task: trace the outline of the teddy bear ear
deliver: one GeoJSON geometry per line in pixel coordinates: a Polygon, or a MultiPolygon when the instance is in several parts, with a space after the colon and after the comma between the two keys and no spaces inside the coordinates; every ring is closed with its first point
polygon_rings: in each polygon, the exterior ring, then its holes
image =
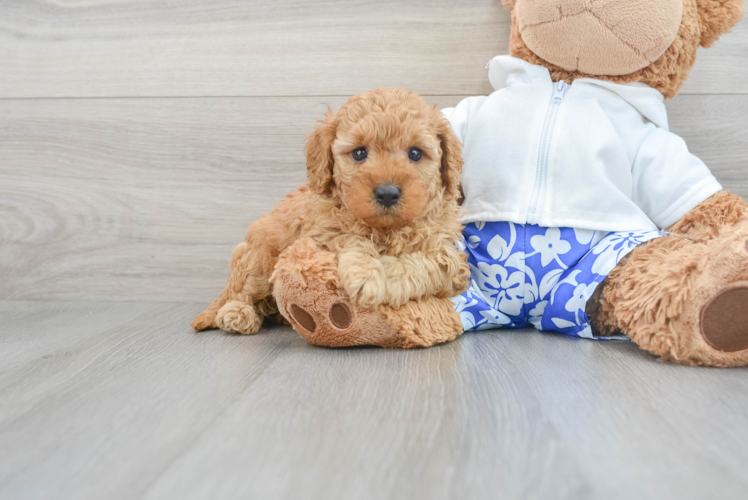
{"type": "Polygon", "coordinates": [[[511,10],[515,7],[516,1],[517,0],[502,0],[502,4],[503,4],[505,9],[510,10],[511,10]]]}
{"type": "Polygon", "coordinates": [[[697,5],[701,31],[701,39],[700,44],[704,47],[709,47],[723,34],[728,32],[742,19],[744,12],[744,4],[745,0],[697,0],[697,5]]]}

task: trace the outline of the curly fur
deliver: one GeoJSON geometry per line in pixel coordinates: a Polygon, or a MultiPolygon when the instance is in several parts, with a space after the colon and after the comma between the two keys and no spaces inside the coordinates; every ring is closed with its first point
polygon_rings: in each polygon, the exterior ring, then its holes
{"type": "Polygon", "coordinates": [[[383,305],[399,307],[413,300],[431,296],[446,297],[461,294],[469,283],[469,270],[463,254],[454,247],[462,229],[457,220],[460,176],[462,165],[460,145],[440,111],[430,107],[417,95],[401,89],[371,91],[349,100],[336,115],[331,112],[310,137],[306,145],[308,183],[281,202],[274,211],[251,224],[245,240],[234,249],[228,284],[218,299],[194,320],[193,328],[200,330],[217,326],[229,331],[248,334],[257,332],[263,318],[279,311],[272,298],[273,288],[271,277],[281,253],[301,238],[312,240],[318,249],[336,255],[340,286],[355,303],[367,307],[383,305]],[[402,202],[388,210],[376,204],[373,193],[376,186],[384,183],[397,183],[403,191],[402,202]],[[357,164],[350,155],[353,149],[366,146],[370,154],[366,161],[357,164]],[[414,146],[423,150],[423,159],[416,163],[408,160],[407,151],[414,146]]]}
{"type": "MultiPolygon", "coordinates": [[[[674,42],[663,55],[647,67],[627,75],[617,76],[590,75],[577,71],[568,71],[544,60],[531,51],[522,38],[514,12],[510,44],[510,54],[534,64],[545,66],[549,69],[553,81],[564,81],[570,84],[576,79],[590,77],[619,83],[642,82],[658,90],[667,98],[673,98],[683,86],[696,60],[698,46],[709,47],[723,34],[729,32],[742,18],[744,11],[744,0],[684,0],[684,9],[680,28],[674,42]]],[[[502,0],[506,8],[513,9],[517,3],[528,0],[502,0]]]]}

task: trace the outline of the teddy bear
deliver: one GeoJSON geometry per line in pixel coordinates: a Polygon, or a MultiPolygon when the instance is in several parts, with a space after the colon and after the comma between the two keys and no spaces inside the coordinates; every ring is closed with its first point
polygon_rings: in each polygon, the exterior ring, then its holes
{"type": "Polygon", "coordinates": [[[698,47],[709,47],[742,18],[744,0],[502,0],[512,14],[510,56],[498,56],[489,63],[489,79],[496,92],[488,96],[468,98],[444,112],[464,146],[464,250],[468,253],[474,285],[455,301],[466,330],[533,326],[542,330],[589,338],[626,336],[647,352],[674,363],[723,367],[748,365],[748,213],[745,200],[724,190],[701,160],[690,154],[684,141],[669,131],[664,99],[677,95],[695,61],[698,47]]]}
{"type": "MultiPolygon", "coordinates": [[[[443,111],[464,147],[464,167],[461,180],[463,236],[460,243],[471,267],[471,287],[452,299],[464,331],[534,326],[540,330],[593,339],[628,338],[643,349],[665,361],[689,365],[731,367],[748,365],[748,204],[739,197],[723,190],[706,165],[689,152],[684,140],[670,132],[664,100],[677,95],[695,61],[698,47],[708,47],[740,21],[744,10],[743,0],[502,0],[512,14],[510,55],[495,57],[487,67],[494,94],[469,98],[443,111]]],[[[341,292],[334,299],[355,316],[367,309],[341,292]]],[[[358,333],[393,328],[388,319],[378,315],[358,333]]],[[[279,305],[293,300],[280,289],[279,305]]]]}

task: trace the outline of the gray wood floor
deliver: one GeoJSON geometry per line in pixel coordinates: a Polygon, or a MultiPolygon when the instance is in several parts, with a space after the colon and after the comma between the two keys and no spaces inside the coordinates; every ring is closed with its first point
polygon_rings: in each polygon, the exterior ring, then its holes
{"type": "Polygon", "coordinates": [[[693,369],[659,364],[627,342],[599,343],[528,331],[468,334],[450,344],[428,350],[324,349],[311,346],[289,328],[269,329],[252,338],[213,332],[195,334],[186,325],[203,304],[0,301],[3,324],[0,355],[0,498],[196,499],[211,498],[387,498],[418,499],[469,498],[745,499],[748,492],[745,464],[748,460],[748,379],[744,370],[693,369]]]}
{"type": "MultiPolygon", "coordinates": [[[[626,342],[598,343],[527,331],[468,334],[453,343],[428,350],[322,349],[310,346],[289,328],[274,328],[252,338],[190,331],[189,322],[223,288],[232,247],[245,236],[246,226],[304,180],[303,140],[330,106],[336,110],[349,96],[374,87],[409,87],[437,106],[455,105],[462,97],[490,92],[484,63],[508,48],[510,19],[498,0],[238,0],[110,1],[0,0],[0,499],[297,499],[586,498],[655,499],[748,499],[748,370],[695,369],[661,364],[626,342]]],[[[728,189],[748,197],[748,21],[709,50],[703,50],[682,94],[668,103],[671,125],[728,189]]]]}

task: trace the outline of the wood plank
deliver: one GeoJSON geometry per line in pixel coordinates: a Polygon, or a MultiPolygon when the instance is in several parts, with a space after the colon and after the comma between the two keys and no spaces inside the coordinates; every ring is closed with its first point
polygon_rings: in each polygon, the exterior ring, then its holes
{"type": "Polygon", "coordinates": [[[279,358],[231,409],[222,414],[185,455],[173,462],[148,491],[145,499],[175,498],[383,498],[404,499],[505,498],[593,497],[585,469],[576,462],[574,449],[559,441],[512,362],[496,343],[482,348],[468,340],[422,351],[366,349],[335,350],[298,348],[279,358]]]}
{"type": "Polygon", "coordinates": [[[0,301],[0,315],[3,333],[0,337],[0,373],[45,356],[55,356],[49,353],[64,351],[82,340],[101,335],[103,325],[113,328],[128,322],[135,316],[143,314],[154,308],[157,304],[134,304],[128,307],[123,307],[113,303],[101,302],[79,303],[45,303],[16,301],[11,303],[0,301]],[[60,334],[60,325],[64,325],[64,334],[60,334]],[[66,334],[74,331],[74,335],[66,334]]]}
{"type": "Polygon", "coordinates": [[[306,179],[302,147],[305,135],[313,129],[315,120],[324,116],[327,101],[316,99],[198,99],[126,99],[111,101],[1,101],[3,138],[0,147],[0,203],[2,235],[2,297],[37,298],[31,289],[43,289],[64,300],[88,296],[147,297],[160,301],[184,300],[183,292],[205,301],[224,286],[229,251],[243,238],[247,225],[306,179]],[[184,281],[176,276],[193,276],[184,281]],[[157,278],[143,281],[144,275],[157,278]]]}
{"type": "Polygon", "coordinates": [[[690,74],[689,78],[681,91],[681,94],[748,94],[748,71],[745,62],[748,57],[748,21],[745,17],[730,33],[723,35],[717,43],[710,49],[699,48],[696,64],[690,74]]]}
{"type": "MultiPolygon", "coordinates": [[[[303,140],[329,106],[337,109],[346,98],[311,98],[35,100],[0,100],[0,276],[0,299],[211,301],[225,284],[231,250],[244,236],[248,224],[305,181],[303,140]]],[[[748,179],[745,174],[748,142],[743,133],[748,127],[748,96],[682,96],[669,103],[673,130],[686,138],[694,152],[705,160],[725,186],[744,196],[748,195],[748,179]]],[[[440,106],[455,105],[460,96],[431,96],[426,99],[440,106]]]]}
{"type": "MultiPolygon", "coordinates": [[[[109,304],[117,316],[130,315],[129,322],[108,321],[109,315],[94,314],[89,328],[61,321],[44,329],[63,339],[45,353],[20,365],[0,372],[0,477],[0,498],[138,498],[169,464],[185,451],[222,411],[226,410],[290,344],[304,342],[294,333],[286,330],[278,337],[270,333],[253,338],[217,333],[203,335],[190,331],[189,320],[200,311],[200,306],[183,304],[109,304]],[[97,335],[88,335],[95,328],[97,335]]],[[[1,336],[32,337],[40,332],[35,317],[50,316],[62,321],[69,310],[83,317],[101,305],[88,303],[58,305],[39,303],[20,306],[27,321],[11,330],[3,328],[1,336]]],[[[1,305],[2,318],[19,303],[1,305]]]]}
{"type": "Polygon", "coordinates": [[[13,329],[2,329],[0,336],[31,337],[39,332],[38,317],[54,319],[42,329],[64,340],[0,374],[0,498],[181,498],[409,498],[574,498],[649,499],[746,498],[748,485],[742,466],[747,456],[748,432],[743,425],[748,407],[745,371],[680,367],[659,363],[627,342],[595,342],[524,330],[466,334],[455,342],[428,350],[326,349],[311,346],[289,328],[269,329],[251,338],[217,333],[192,334],[187,324],[202,306],[193,304],[61,304],[0,302],[0,318],[14,317],[13,329]],[[95,310],[88,329],[65,321],[75,314],[82,317],[95,310]],[[107,315],[128,316],[131,321],[109,325],[107,315]]]}
{"type": "MultiPolygon", "coordinates": [[[[329,0],[316,2],[300,0],[255,0],[251,2],[220,0],[207,3],[196,0],[119,2],[96,0],[84,2],[34,2],[10,0],[0,4],[0,97],[234,96],[353,95],[370,88],[405,87],[423,94],[471,95],[490,92],[484,66],[493,56],[508,52],[510,17],[497,0],[450,1],[446,0],[378,1],[329,0]]],[[[747,93],[748,23],[744,21],[712,50],[703,51],[684,93],[747,93]]]]}
{"type": "Polygon", "coordinates": [[[534,395],[538,398],[545,414],[564,441],[578,447],[578,457],[596,488],[612,492],[607,498],[659,499],[664,498],[697,499],[716,497],[739,500],[748,496],[748,479],[742,466],[748,458],[748,430],[744,424],[748,408],[748,381],[745,368],[732,370],[683,367],[658,362],[631,342],[617,341],[597,343],[550,334],[502,334],[497,337],[519,371],[525,376],[534,395]]]}
{"type": "Polygon", "coordinates": [[[748,135],[748,98],[744,96],[690,96],[682,95],[667,103],[671,130],[685,139],[692,153],[701,158],[709,167],[724,187],[743,197],[748,199],[748,135]]]}
{"type": "MultiPolygon", "coordinates": [[[[190,333],[187,324],[197,310],[196,306],[164,304],[143,314],[136,304],[116,304],[120,309],[133,311],[132,322],[117,327],[99,321],[101,339],[79,338],[79,328],[60,324],[55,333],[79,342],[0,374],[0,496],[11,499],[33,493],[64,498],[174,498],[238,497],[267,498],[450,498],[468,491],[473,498],[520,498],[586,491],[585,472],[557,439],[509,360],[496,350],[476,352],[466,358],[461,343],[423,351],[367,349],[331,350],[312,347],[287,327],[252,337],[190,333]],[[201,473],[192,477],[188,467],[202,454],[201,473]]],[[[27,334],[34,330],[33,315],[54,315],[54,307],[40,303],[19,330],[27,334]]],[[[85,312],[91,304],[67,306],[85,312]]]]}
{"type": "Polygon", "coordinates": [[[476,0],[465,2],[415,0],[410,2],[330,0],[317,2],[299,1],[255,0],[251,2],[223,0],[207,3],[193,0],[165,3],[153,0],[114,3],[102,0],[79,3],[24,2],[4,2],[0,10],[0,97],[215,96],[353,95],[370,88],[408,87],[423,93],[476,93],[490,90],[484,67],[491,57],[507,50],[509,35],[509,15],[496,0],[476,0]]]}

